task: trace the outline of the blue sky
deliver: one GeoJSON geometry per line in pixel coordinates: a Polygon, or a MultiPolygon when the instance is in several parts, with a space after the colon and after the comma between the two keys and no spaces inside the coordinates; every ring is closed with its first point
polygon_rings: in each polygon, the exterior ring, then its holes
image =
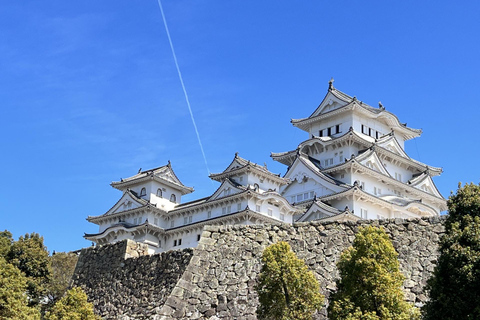
{"type": "MultiPolygon", "coordinates": [[[[477,136],[480,111],[480,3],[476,1],[457,3],[445,1],[203,1],[163,0],[163,6],[210,170],[219,173],[229,164],[235,153],[257,163],[266,163],[271,171],[284,174],[286,167],[271,160],[269,153],[292,150],[308,135],[291,125],[289,119],[307,117],[323,99],[332,76],[337,88],[373,106],[380,102],[409,126],[424,129],[423,137],[407,142],[406,149],[410,156],[431,165],[443,167],[445,173],[434,180],[445,198],[461,182],[479,182],[477,136]]],[[[122,194],[109,186],[110,182],[133,175],[141,168],[145,169],[166,164],[168,160],[183,183],[197,190],[183,200],[191,200],[211,194],[219,184],[209,179],[178,78],[157,2],[153,0],[121,0],[44,1],[12,1],[3,3],[0,12],[1,169],[3,178],[0,195],[0,229],[10,229],[15,238],[28,232],[39,232],[50,250],[67,251],[91,245],[81,235],[96,232],[98,227],[85,221],[86,216],[104,214],[122,194]]]]}

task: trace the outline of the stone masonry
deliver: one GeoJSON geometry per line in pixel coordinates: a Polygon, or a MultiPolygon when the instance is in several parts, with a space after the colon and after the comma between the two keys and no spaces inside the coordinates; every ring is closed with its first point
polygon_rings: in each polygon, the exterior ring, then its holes
{"type": "MultiPolygon", "coordinates": [[[[147,316],[151,319],[256,319],[257,296],[254,288],[261,266],[261,255],[266,246],[279,241],[287,241],[299,258],[304,259],[319,281],[322,292],[327,298],[335,289],[335,281],[338,276],[336,265],[342,251],[351,246],[359,227],[370,225],[379,226],[386,231],[399,255],[401,270],[406,277],[404,285],[406,299],[420,307],[426,299],[423,289],[434,268],[438,253],[438,242],[444,232],[443,217],[419,219],[400,219],[347,222],[314,222],[291,224],[220,226],[206,226],[197,249],[173,251],[158,255],[115,260],[122,256],[119,243],[118,253],[102,254],[102,248],[83,250],[76,270],[74,283],[85,288],[98,313],[107,319],[143,319],[147,316]],[[105,264],[105,255],[110,255],[111,264],[105,264]]],[[[326,319],[326,308],[322,308],[314,319],[326,319]]]]}

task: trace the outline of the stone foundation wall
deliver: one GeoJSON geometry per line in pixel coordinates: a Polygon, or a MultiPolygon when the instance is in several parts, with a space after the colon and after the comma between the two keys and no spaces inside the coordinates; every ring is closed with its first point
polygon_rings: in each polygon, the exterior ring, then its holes
{"type": "MultiPolygon", "coordinates": [[[[303,259],[318,279],[322,292],[327,298],[335,289],[335,281],[338,276],[336,265],[342,251],[351,246],[359,227],[371,225],[380,226],[386,231],[399,255],[401,270],[406,277],[404,284],[407,300],[419,306],[427,299],[422,290],[433,269],[438,255],[438,242],[444,231],[443,218],[405,220],[399,219],[350,222],[317,222],[255,226],[205,226],[198,248],[179,251],[170,251],[159,255],[145,256],[141,246],[116,244],[110,246],[83,250],[74,276],[76,284],[82,286],[94,303],[97,313],[108,319],[248,319],[254,319],[258,300],[254,287],[261,267],[261,255],[266,246],[279,241],[287,241],[298,256],[303,259]],[[122,250],[130,255],[140,257],[125,259],[122,250]]],[[[326,307],[316,315],[315,319],[326,319],[326,307]]]]}
{"type": "MultiPolygon", "coordinates": [[[[401,270],[406,277],[404,284],[407,300],[421,306],[426,298],[422,290],[433,269],[438,255],[438,241],[444,232],[443,219],[439,218],[404,220],[400,219],[351,222],[314,222],[291,225],[247,226],[205,227],[200,243],[183,275],[159,312],[158,319],[257,319],[255,314],[258,300],[254,287],[261,265],[261,256],[264,249],[269,245],[278,241],[287,241],[299,258],[304,259],[309,268],[313,271],[320,284],[322,292],[327,298],[335,288],[335,281],[338,276],[336,264],[342,251],[351,245],[360,226],[374,225],[383,227],[391,239],[399,255],[401,270]]],[[[326,307],[316,315],[315,319],[326,319],[326,307]]]]}
{"type": "Polygon", "coordinates": [[[151,319],[165,302],[188,264],[193,254],[193,250],[171,251],[165,253],[149,256],[147,246],[130,240],[125,240],[115,244],[82,249],[73,277],[73,285],[82,287],[89,297],[89,301],[94,304],[95,312],[105,319],[151,319]]]}

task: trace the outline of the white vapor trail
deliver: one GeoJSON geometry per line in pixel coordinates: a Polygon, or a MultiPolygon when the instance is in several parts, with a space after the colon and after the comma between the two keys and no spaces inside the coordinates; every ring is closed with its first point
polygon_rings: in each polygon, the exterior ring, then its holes
{"type": "Polygon", "coordinates": [[[172,53],[177,71],[181,84],[184,94],[185,98],[190,114],[191,118],[195,131],[201,151],[204,159],[205,164],[208,174],[210,174],[210,172],[207,161],[206,157],[200,137],[196,124],[189,100],[186,89],[184,84],[183,79],[177,60],[176,54],[174,48],[169,31],[161,2],[161,0],[158,0],[158,5],[159,5],[164,24],[169,42],[172,53]]]}

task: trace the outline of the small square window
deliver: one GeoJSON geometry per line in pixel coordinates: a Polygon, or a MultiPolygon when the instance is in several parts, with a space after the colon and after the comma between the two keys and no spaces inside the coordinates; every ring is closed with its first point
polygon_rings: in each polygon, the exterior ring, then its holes
{"type": "Polygon", "coordinates": [[[268,215],[271,216],[272,216],[273,213],[272,209],[268,209],[268,215]]]}
{"type": "Polygon", "coordinates": [[[303,199],[303,195],[301,194],[299,195],[297,195],[297,202],[304,200],[303,199]]]}
{"type": "Polygon", "coordinates": [[[207,214],[207,218],[211,218],[212,213],[210,212],[212,211],[208,211],[207,214]]]}
{"type": "Polygon", "coordinates": [[[283,221],[285,220],[284,214],[280,214],[280,220],[283,221]]]}

